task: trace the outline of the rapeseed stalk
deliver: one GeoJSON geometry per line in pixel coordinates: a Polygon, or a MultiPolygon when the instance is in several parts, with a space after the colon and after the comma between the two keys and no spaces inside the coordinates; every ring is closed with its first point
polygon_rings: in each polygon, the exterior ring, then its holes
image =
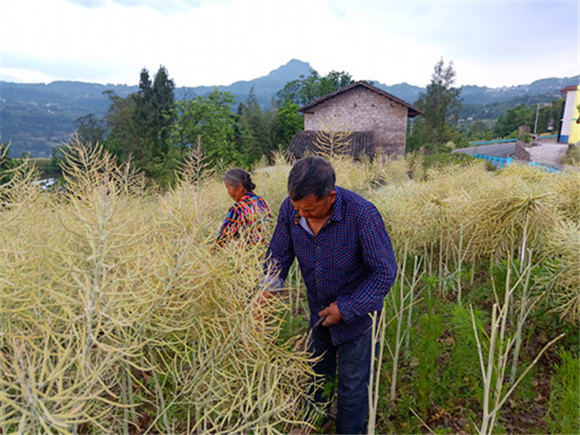
{"type": "MultiPolygon", "coordinates": [[[[143,177],[128,165],[120,166],[99,147],[89,148],[77,142],[67,151],[64,186],[47,192],[34,185],[36,174],[29,162],[11,171],[8,182],[0,186],[0,432],[87,432],[287,432],[293,425],[312,425],[315,419],[304,407],[307,380],[311,377],[310,357],[297,346],[297,338],[281,340],[281,324],[289,310],[296,314],[301,284],[296,272],[287,282],[292,301],[284,306],[285,295],[264,301],[257,297],[265,245],[252,247],[234,241],[218,249],[212,244],[231,202],[217,173],[202,169],[204,156],[191,156],[180,182],[164,193],[147,189],[143,177]]],[[[353,161],[344,157],[333,158],[340,184],[371,199],[382,214],[399,260],[415,258],[413,271],[401,272],[391,294],[398,332],[390,352],[398,368],[409,331],[415,321],[412,306],[417,300],[421,274],[438,270],[440,284],[453,281],[459,302],[467,299],[461,281],[466,262],[476,265],[482,258],[497,263],[514,251],[520,260],[516,286],[506,285],[507,299],[496,304],[488,356],[478,349],[487,390],[481,432],[489,432],[503,403],[531,367],[526,368],[506,391],[503,380],[510,355],[515,368],[517,339],[511,336],[512,329],[521,336],[532,303],[529,292],[521,293],[518,324],[510,324],[506,313],[514,311],[515,287],[543,286],[549,307],[571,322],[578,321],[579,261],[578,174],[569,171],[554,175],[515,166],[499,173],[487,172],[481,164],[433,170],[409,180],[408,172],[420,173],[407,161],[353,161]],[[540,270],[538,277],[530,276],[532,248],[540,270]]],[[[274,167],[254,169],[256,192],[267,199],[275,216],[287,195],[286,184],[291,162],[280,153],[274,156],[274,167]]],[[[375,367],[371,398],[376,408],[380,367],[375,367]]],[[[386,344],[380,333],[390,321],[379,320],[374,338],[386,344]]],[[[396,372],[391,387],[396,389],[396,372]]]]}
{"type": "Polygon", "coordinates": [[[509,316],[512,295],[516,288],[525,280],[531,264],[529,264],[513,286],[511,282],[511,267],[508,265],[505,287],[504,300],[500,303],[495,293],[496,301],[492,306],[491,327],[489,335],[486,334],[490,342],[485,344],[488,351],[487,358],[484,357],[483,348],[476,322],[473,307],[470,307],[473,328],[480,362],[480,366],[484,384],[482,403],[482,418],[478,433],[482,434],[491,434],[495,425],[495,421],[502,407],[518,385],[549,347],[565,335],[563,334],[558,336],[545,345],[535,358],[505,392],[504,385],[507,365],[513,342],[513,337],[509,336],[507,329],[507,320],[509,316]],[[495,379],[495,386],[492,384],[495,379]]]}
{"type": "Polygon", "coordinates": [[[0,398],[0,427],[3,432],[125,432],[136,431],[176,432],[186,420],[188,431],[232,432],[247,430],[285,433],[291,425],[312,424],[312,418],[304,408],[307,379],[311,373],[309,355],[293,351],[293,340],[280,344],[278,340],[283,302],[274,300],[262,305],[256,301],[264,246],[253,248],[234,243],[216,251],[212,243],[228,201],[222,183],[208,179],[199,184],[187,179],[163,195],[146,191],[142,177],[116,162],[99,147],[87,148],[76,142],[66,153],[65,190],[46,193],[32,185],[33,175],[25,170],[12,177],[9,188],[1,194],[9,202],[0,217],[4,225],[0,237],[0,398]]]}
{"type": "Polygon", "coordinates": [[[345,124],[337,123],[334,118],[329,119],[320,118],[321,125],[313,143],[313,153],[327,158],[331,158],[335,156],[343,155],[352,152],[352,131],[348,130],[345,124]]]}
{"type": "Polygon", "coordinates": [[[528,316],[533,309],[537,301],[531,297],[531,287],[530,282],[532,271],[534,266],[531,260],[532,258],[532,253],[530,252],[528,256],[528,261],[527,266],[522,271],[523,265],[520,266],[520,274],[525,273],[525,277],[521,285],[521,291],[517,294],[519,307],[516,324],[514,348],[512,359],[512,365],[509,384],[512,384],[516,381],[517,369],[519,362],[519,356],[522,344],[523,327],[528,316]]]}
{"type": "Polygon", "coordinates": [[[562,220],[553,226],[547,233],[546,240],[540,255],[540,262],[544,267],[545,275],[538,281],[538,285],[543,291],[541,295],[548,301],[552,311],[556,312],[561,318],[572,324],[578,324],[580,316],[580,223],[568,220],[562,220]]]}
{"type": "MultiPolygon", "coordinates": [[[[394,315],[388,322],[386,319],[389,311],[387,307],[388,303],[386,298],[380,317],[376,312],[371,313],[372,323],[372,340],[370,376],[368,389],[369,415],[367,429],[367,433],[375,433],[375,429],[379,398],[380,386],[380,376],[385,345],[393,361],[392,366],[391,381],[389,397],[389,407],[393,404],[396,397],[399,358],[404,341],[407,349],[410,335],[413,305],[418,302],[417,298],[420,292],[414,293],[423,273],[419,273],[421,267],[419,258],[415,257],[411,283],[405,278],[404,270],[407,261],[403,260],[402,270],[399,272],[400,282],[399,286],[391,291],[394,315]],[[386,328],[393,321],[397,322],[396,327],[394,351],[386,339],[386,328]],[[404,311],[407,311],[407,320],[405,329],[403,331],[404,311]],[[409,285],[409,289],[405,292],[405,280],[409,285]],[[398,298],[394,293],[399,292],[398,298]]],[[[408,246],[406,245],[403,255],[408,254],[408,246]]]]}
{"type": "Polygon", "coordinates": [[[556,195],[546,186],[534,183],[528,183],[521,179],[504,176],[494,180],[478,198],[474,198],[473,206],[469,214],[473,219],[470,226],[474,234],[473,244],[476,251],[496,261],[506,256],[508,252],[518,252],[521,258],[528,248],[536,251],[541,248],[542,235],[544,230],[553,226],[557,220],[557,214],[553,213],[557,203],[556,195]]]}

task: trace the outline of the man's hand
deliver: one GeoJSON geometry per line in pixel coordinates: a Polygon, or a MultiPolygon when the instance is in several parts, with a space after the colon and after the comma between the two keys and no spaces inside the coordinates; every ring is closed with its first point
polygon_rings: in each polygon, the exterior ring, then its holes
{"type": "Polygon", "coordinates": [[[327,317],[322,324],[322,326],[329,326],[338,323],[342,318],[335,301],[326,308],[317,314],[321,317],[327,317]]]}
{"type": "Polygon", "coordinates": [[[268,300],[274,297],[274,293],[270,291],[265,290],[261,290],[260,293],[257,298],[257,303],[261,306],[263,306],[267,304],[268,300]]]}
{"type": "Polygon", "coordinates": [[[265,317],[265,315],[268,309],[268,304],[270,299],[274,297],[273,292],[261,290],[256,299],[256,304],[253,309],[253,313],[254,319],[258,321],[262,321],[265,317]]]}

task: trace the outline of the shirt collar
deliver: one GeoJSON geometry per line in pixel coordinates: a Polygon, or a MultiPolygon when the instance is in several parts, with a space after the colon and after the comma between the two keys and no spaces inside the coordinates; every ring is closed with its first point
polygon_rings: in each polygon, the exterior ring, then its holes
{"type": "Polygon", "coordinates": [[[331,214],[329,220],[341,221],[343,214],[344,205],[342,188],[338,187],[335,187],[336,194],[336,198],[334,203],[332,207],[331,214]]]}

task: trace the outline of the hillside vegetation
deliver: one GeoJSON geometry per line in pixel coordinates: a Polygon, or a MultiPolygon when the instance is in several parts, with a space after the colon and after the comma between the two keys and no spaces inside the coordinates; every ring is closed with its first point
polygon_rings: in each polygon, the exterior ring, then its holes
{"type": "MultiPolygon", "coordinates": [[[[115,95],[124,98],[140,89],[137,85],[103,84],[63,81],[58,81],[47,84],[32,84],[0,82],[1,93],[0,104],[0,140],[12,144],[12,157],[16,158],[26,152],[32,157],[51,157],[53,150],[68,140],[75,131],[79,130],[79,121],[88,116],[101,120],[106,118],[111,105],[110,96],[115,95]]],[[[529,84],[500,88],[490,88],[483,86],[461,86],[463,106],[460,115],[463,120],[471,119],[490,126],[499,116],[521,104],[529,106],[539,103],[547,103],[559,98],[564,87],[578,83],[578,76],[562,78],[546,78],[529,84]]],[[[318,75],[308,63],[293,59],[265,76],[247,81],[240,81],[227,85],[187,87],[180,86],[175,89],[176,102],[208,96],[215,91],[230,94],[233,98],[234,110],[241,103],[246,103],[252,94],[261,111],[276,112],[272,102],[289,83],[312,82],[313,77],[318,75]]],[[[413,105],[427,88],[404,83],[387,85],[370,80],[374,85],[413,105]]],[[[309,101],[323,94],[311,94],[309,101]]],[[[473,121],[467,121],[466,128],[470,128],[473,121]]],[[[260,139],[267,141],[267,134],[260,139]]],[[[361,76],[357,80],[370,79],[361,76]]],[[[474,140],[484,140],[483,136],[474,140]]]]}
{"type": "MultiPolygon", "coordinates": [[[[180,181],[167,191],[156,191],[145,179],[98,148],[68,147],[63,170],[65,184],[46,191],[34,185],[35,171],[26,161],[0,181],[0,278],[0,433],[285,433],[298,425],[318,423],[304,408],[304,393],[310,372],[308,354],[302,350],[306,332],[304,286],[294,270],[282,295],[267,301],[258,301],[263,247],[248,249],[235,243],[216,250],[212,242],[231,202],[217,172],[204,171],[193,157],[180,169],[180,181]]],[[[339,184],[372,200],[381,212],[396,251],[401,273],[386,301],[383,319],[377,322],[381,353],[371,394],[373,431],[380,433],[470,432],[578,433],[580,276],[580,173],[573,170],[551,175],[536,168],[515,165],[500,172],[491,172],[479,161],[424,170],[421,160],[410,156],[407,160],[362,162],[333,158],[339,184]]],[[[256,166],[253,179],[275,213],[285,197],[290,162],[278,154],[273,167],[256,166]]]]}

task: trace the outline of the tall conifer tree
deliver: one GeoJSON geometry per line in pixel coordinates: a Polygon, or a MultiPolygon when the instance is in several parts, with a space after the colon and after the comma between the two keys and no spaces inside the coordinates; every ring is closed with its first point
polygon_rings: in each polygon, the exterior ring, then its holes
{"type": "Polygon", "coordinates": [[[414,128],[415,132],[418,135],[419,143],[423,145],[428,144],[435,149],[444,144],[451,139],[453,132],[452,124],[458,119],[462,103],[460,97],[460,89],[454,87],[456,73],[454,72],[452,60],[446,68],[443,59],[440,59],[434,67],[434,71],[431,77],[431,81],[427,88],[425,93],[421,93],[415,105],[424,111],[414,128]]]}
{"type": "Polygon", "coordinates": [[[172,109],[174,101],[174,84],[173,80],[169,78],[166,68],[164,66],[160,66],[153,83],[152,90],[152,102],[154,113],[154,122],[157,133],[154,144],[153,156],[156,157],[166,155],[169,150],[169,137],[171,125],[174,119],[172,109]]]}

